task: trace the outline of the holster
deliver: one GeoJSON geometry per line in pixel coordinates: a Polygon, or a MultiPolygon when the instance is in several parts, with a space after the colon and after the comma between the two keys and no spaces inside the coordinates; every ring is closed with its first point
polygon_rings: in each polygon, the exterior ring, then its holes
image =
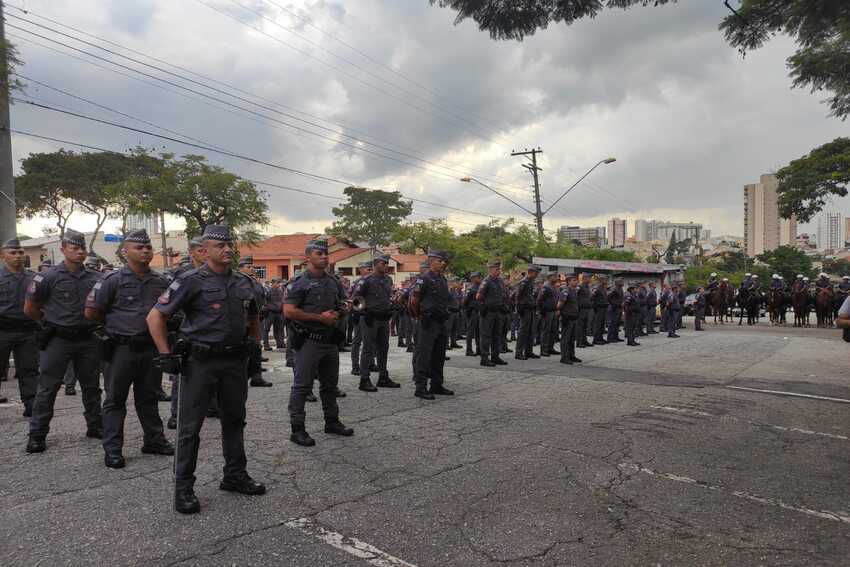
{"type": "Polygon", "coordinates": [[[97,341],[98,349],[98,353],[101,360],[108,363],[112,361],[117,344],[114,338],[105,333],[99,332],[93,334],[97,341]]]}
{"type": "Polygon", "coordinates": [[[291,333],[290,338],[292,350],[299,351],[304,344],[306,340],[306,334],[302,332],[302,331],[291,326],[290,329],[291,333]]]}

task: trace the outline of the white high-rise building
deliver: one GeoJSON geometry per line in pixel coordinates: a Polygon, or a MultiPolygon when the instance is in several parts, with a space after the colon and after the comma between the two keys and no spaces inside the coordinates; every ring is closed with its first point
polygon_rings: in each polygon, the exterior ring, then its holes
{"type": "Polygon", "coordinates": [[[649,240],[649,235],[648,228],[649,230],[648,222],[643,219],[638,219],[634,221],[634,232],[635,240],[640,242],[649,240]]]}
{"type": "Polygon", "coordinates": [[[789,219],[782,219],[779,215],[777,190],[778,182],[775,176],[770,174],[760,175],[760,182],[744,186],[744,211],[745,221],[744,234],[747,255],[753,257],[782,246],[795,244],[797,231],[796,220],[793,216],[789,219]]]}
{"type": "Polygon", "coordinates": [[[160,232],[158,216],[152,215],[145,215],[138,214],[134,215],[128,215],[127,220],[127,231],[135,229],[146,229],[150,236],[151,235],[160,232]]]}
{"type": "Polygon", "coordinates": [[[838,212],[823,212],[819,218],[817,234],[817,240],[818,248],[822,250],[830,249],[835,250],[843,247],[844,241],[842,233],[843,224],[842,221],[842,214],[838,212]]]}
{"type": "Polygon", "coordinates": [[[624,247],[626,238],[626,219],[613,218],[607,221],[608,245],[612,248],[620,248],[624,247]]]}

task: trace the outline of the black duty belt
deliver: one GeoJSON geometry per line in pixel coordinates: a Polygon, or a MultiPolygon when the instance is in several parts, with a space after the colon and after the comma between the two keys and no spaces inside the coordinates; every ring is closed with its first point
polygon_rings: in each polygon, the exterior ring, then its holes
{"type": "Polygon", "coordinates": [[[52,330],[53,335],[64,339],[74,341],[90,339],[93,335],[94,327],[69,327],[54,325],[47,325],[45,326],[52,330]]]}
{"type": "Polygon", "coordinates": [[[0,330],[10,331],[31,332],[39,329],[38,323],[29,319],[19,319],[0,317],[0,330]]]}
{"type": "Polygon", "coordinates": [[[149,334],[133,335],[134,336],[120,335],[110,335],[115,342],[120,345],[128,345],[135,348],[153,348],[155,345],[152,338],[149,334]]]}
{"type": "Polygon", "coordinates": [[[317,342],[325,344],[337,343],[337,339],[330,333],[326,333],[318,332],[312,331],[314,332],[305,332],[304,335],[307,339],[317,342]]]}
{"type": "Polygon", "coordinates": [[[201,360],[205,360],[211,358],[233,358],[245,356],[249,353],[245,344],[231,345],[210,345],[198,342],[189,344],[189,352],[192,357],[201,360]]]}

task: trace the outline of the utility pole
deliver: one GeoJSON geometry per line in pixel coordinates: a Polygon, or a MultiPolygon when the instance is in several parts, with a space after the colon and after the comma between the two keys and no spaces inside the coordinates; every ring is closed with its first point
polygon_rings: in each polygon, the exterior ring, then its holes
{"type": "Polygon", "coordinates": [[[16,210],[13,167],[11,143],[9,98],[11,81],[9,74],[8,51],[5,35],[4,1],[0,0],[0,44],[3,59],[0,63],[5,76],[0,77],[5,83],[0,96],[0,242],[7,240],[16,236],[16,210]]]}
{"type": "Polygon", "coordinates": [[[530,150],[525,150],[520,152],[512,151],[511,156],[530,156],[531,164],[522,164],[522,166],[531,172],[534,182],[535,218],[538,232],[538,236],[541,241],[544,237],[543,222],[544,213],[542,209],[541,202],[538,172],[543,170],[537,166],[536,154],[542,153],[542,149],[538,148],[530,150]]]}

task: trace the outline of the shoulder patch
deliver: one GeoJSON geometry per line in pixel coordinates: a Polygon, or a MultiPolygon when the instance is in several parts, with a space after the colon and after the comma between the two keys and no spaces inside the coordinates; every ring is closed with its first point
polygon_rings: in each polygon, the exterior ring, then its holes
{"type": "Polygon", "coordinates": [[[181,285],[181,281],[179,280],[175,280],[171,282],[171,283],[168,287],[169,291],[170,290],[176,291],[181,285]]]}
{"type": "Polygon", "coordinates": [[[103,282],[103,280],[100,280],[96,282],[93,287],[93,291],[101,289],[103,282]]]}
{"type": "Polygon", "coordinates": [[[44,276],[39,273],[37,273],[33,278],[33,280],[34,282],[39,283],[43,281],[44,280],[44,276]]]}

